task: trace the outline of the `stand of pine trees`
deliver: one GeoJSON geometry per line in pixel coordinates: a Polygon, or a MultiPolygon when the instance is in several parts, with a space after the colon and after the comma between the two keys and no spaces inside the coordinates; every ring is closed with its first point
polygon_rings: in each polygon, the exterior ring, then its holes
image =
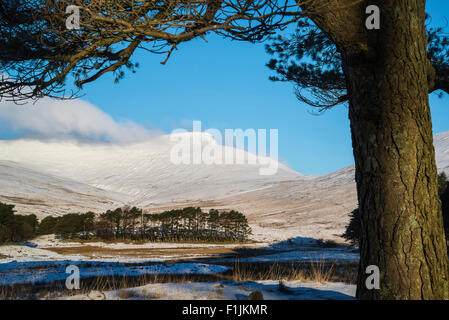
{"type": "Polygon", "coordinates": [[[107,211],[95,219],[95,215],[91,212],[83,214],[69,214],[59,217],[47,217],[42,220],[39,226],[39,234],[55,234],[66,239],[75,238],[84,239],[99,238],[105,240],[129,240],[182,242],[186,241],[205,242],[240,242],[247,241],[251,231],[246,218],[242,213],[233,210],[220,212],[212,208],[209,212],[203,212],[200,208],[188,207],[183,209],[166,211],[159,213],[144,213],[142,209],[134,207],[126,207],[107,211]]]}
{"type": "Polygon", "coordinates": [[[16,215],[14,209],[15,206],[2,203],[0,203],[0,244],[11,242],[17,242],[26,241],[35,237],[36,235],[38,224],[38,220],[34,214],[30,215],[16,215]]]}
{"type": "Polygon", "coordinates": [[[43,219],[40,223],[38,229],[38,233],[42,235],[45,234],[56,234],[63,238],[75,238],[86,239],[90,238],[93,233],[95,229],[95,221],[94,223],[95,215],[93,212],[88,212],[84,214],[69,214],[59,217],[53,217],[49,216],[43,219]]]}

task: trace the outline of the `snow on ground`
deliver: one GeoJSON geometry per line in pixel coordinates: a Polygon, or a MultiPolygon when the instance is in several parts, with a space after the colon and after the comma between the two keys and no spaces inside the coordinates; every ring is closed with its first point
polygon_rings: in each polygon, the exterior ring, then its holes
{"type": "MultiPolygon", "coordinates": [[[[266,254],[262,253],[253,256],[238,258],[238,262],[284,262],[288,261],[305,262],[355,262],[359,260],[359,254],[356,247],[352,247],[337,245],[334,247],[324,247],[318,240],[311,238],[296,237],[292,239],[270,244],[267,246],[258,248],[266,252],[266,254]]],[[[216,262],[228,262],[236,259],[233,257],[228,258],[215,259],[216,262]]]]}
{"type": "MultiPolygon", "coordinates": [[[[111,250],[111,254],[106,254],[100,253],[87,256],[79,254],[61,254],[42,248],[35,248],[19,245],[12,245],[0,246],[0,255],[7,257],[5,258],[0,258],[0,266],[5,263],[16,262],[54,261],[83,261],[87,262],[91,261],[132,263],[153,261],[158,262],[162,262],[168,260],[182,260],[196,258],[206,258],[212,256],[207,254],[194,254],[182,253],[182,248],[198,248],[198,245],[185,246],[180,248],[180,251],[174,254],[169,251],[163,251],[165,249],[176,248],[168,246],[166,247],[162,243],[160,247],[154,247],[138,245],[126,244],[113,244],[110,249],[105,243],[104,248],[115,250],[123,249],[132,250],[156,248],[162,250],[161,253],[152,254],[150,258],[146,257],[142,257],[137,254],[120,254],[120,252],[115,253],[111,250]]],[[[76,244],[78,246],[94,247],[97,243],[89,243],[87,244],[76,244]]],[[[69,248],[71,246],[62,246],[69,248]]],[[[59,247],[55,245],[54,247],[59,247]]]]}
{"type": "Polygon", "coordinates": [[[51,235],[36,238],[27,245],[12,245],[0,246],[0,255],[7,257],[0,260],[0,265],[14,261],[21,262],[46,261],[90,261],[113,262],[137,262],[177,260],[196,259],[219,262],[232,262],[236,259],[241,262],[272,262],[293,261],[332,262],[336,261],[345,262],[358,261],[359,255],[356,248],[338,245],[334,247],[325,247],[316,239],[299,237],[276,243],[224,244],[161,243],[144,243],[140,244],[124,243],[89,242],[83,243],[62,241],[51,235]],[[59,248],[64,249],[71,249],[72,254],[62,254],[52,251],[59,248]],[[86,252],[85,256],[76,252],[86,252]]]}
{"type": "MultiPolygon", "coordinates": [[[[356,286],[342,283],[319,283],[309,282],[303,283],[295,281],[283,281],[284,286],[283,290],[279,290],[279,281],[263,280],[265,281],[255,281],[235,282],[227,281],[215,282],[177,283],[157,283],[134,288],[108,291],[96,295],[96,298],[112,300],[124,299],[141,300],[139,299],[164,300],[247,300],[250,293],[256,291],[261,291],[265,300],[350,300],[354,299],[355,295],[356,286]]],[[[93,298],[88,294],[83,294],[67,297],[63,297],[60,299],[88,300],[93,298]]]]}
{"type": "Polygon", "coordinates": [[[37,261],[33,262],[12,262],[0,264],[0,285],[20,284],[29,283],[50,283],[54,281],[67,279],[70,273],[66,273],[66,268],[72,264],[80,268],[80,278],[115,276],[119,277],[124,276],[139,276],[147,274],[212,274],[221,273],[229,270],[229,267],[224,266],[195,263],[162,264],[158,263],[145,264],[91,261],[37,261]]]}
{"type": "Polygon", "coordinates": [[[255,257],[251,257],[238,260],[242,262],[287,261],[291,260],[300,261],[331,261],[329,262],[336,261],[342,262],[355,261],[359,261],[359,255],[357,247],[352,247],[335,244],[335,247],[326,247],[326,245],[315,239],[304,237],[298,237],[270,244],[265,248],[268,250],[274,250],[279,252],[271,254],[255,257]]]}
{"type": "MultiPolygon", "coordinates": [[[[355,262],[359,260],[359,254],[357,253],[335,248],[329,248],[325,250],[295,250],[284,252],[266,255],[262,255],[253,257],[241,258],[238,259],[239,262],[284,262],[288,261],[293,262],[301,261],[314,262],[355,262]]],[[[215,259],[216,262],[227,262],[235,260],[234,258],[215,259]]]]}
{"type": "Polygon", "coordinates": [[[5,245],[0,247],[0,255],[6,256],[8,258],[0,259],[0,266],[5,263],[14,262],[12,261],[23,262],[36,261],[59,260],[74,260],[72,261],[86,260],[87,258],[83,256],[79,255],[63,255],[47,250],[38,248],[34,248],[22,245],[5,245]]]}
{"type": "Polygon", "coordinates": [[[0,264],[9,262],[56,261],[68,260],[77,261],[129,262],[163,261],[176,259],[177,260],[212,257],[216,255],[223,255],[222,251],[231,252],[235,248],[244,248],[248,249],[267,248],[270,244],[266,243],[230,244],[158,243],[160,242],[134,243],[77,242],[71,241],[63,241],[57,238],[53,235],[44,235],[36,238],[26,245],[6,245],[0,246],[0,264]],[[72,249],[73,254],[61,254],[54,251],[58,249],[72,249]],[[85,255],[76,252],[86,252],[85,255]]]}
{"type": "Polygon", "coordinates": [[[434,136],[434,139],[435,153],[437,165],[440,171],[445,171],[448,175],[449,173],[449,131],[445,131],[447,132],[440,133],[434,136]]]}
{"type": "MultiPolygon", "coordinates": [[[[287,261],[340,262],[357,261],[359,257],[352,247],[338,246],[330,248],[323,247],[323,243],[311,238],[296,238],[277,243],[251,244],[244,247],[236,245],[218,245],[159,243],[134,244],[130,243],[83,243],[62,241],[52,236],[42,236],[25,245],[16,245],[0,246],[0,255],[9,257],[0,259],[0,285],[25,284],[44,284],[67,279],[66,268],[71,265],[79,266],[81,278],[102,277],[141,276],[147,274],[216,274],[228,271],[230,267],[219,264],[232,265],[236,260],[240,262],[263,262],[274,263],[287,261]],[[139,251],[156,252],[154,256],[150,253],[149,258],[142,259],[132,255],[123,257],[118,254],[99,254],[95,257],[91,256],[60,254],[50,251],[58,248],[79,250],[83,246],[88,247],[89,250],[100,247],[111,253],[127,250],[135,254],[139,251]],[[185,260],[186,254],[183,250],[212,247],[213,248],[226,246],[239,253],[235,257],[225,254],[201,256],[199,260],[185,260]]],[[[149,284],[142,287],[102,293],[91,296],[83,294],[66,299],[115,299],[119,298],[140,299],[246,299],[252,291],[262,291],[266,299],[353,299],[355,286],[338,283],[302,283],[293,281],[285,282],[286,288],[279,290],[279,281],[257,281],[235,282],[227,280],[222,282],[206,283],[182,283],[149,284]]]]}
{"type": "Polygon", "coordinates": [[[339,246],[330,248],[322,247],[318,240],[307,238],[298,238],[274,244],[253,244],[244,248],[232,244],[235,254],[215,254],[189,255],[183,251],[193,248],[205,248],[216,245],[164,243],[128,244],[103,244],[107,250],[108,255],[100,253],[86,257],[80,254],[59,254],[47,249],[42,245],[47,245],[50,249],[59,246],[66,249],[73,245],[76,252],[82,246],[97,245],[97,243],[82,244],[74,242],[64,242],[49,236],[39,238],[27,245],[16,245],[0,246],[0,255],[7,257],[0,259],[0,284],[50,282],[67,278],[65,270],[68,265],[78,265],[81,271],[81,277],[104,276],[116,276],[127,275],[132,276],[157,273],[162,274],[180,273],[193,274],[218,273],[228,271],[228,267],[217,265],[221,263],[226,264],[237,262],[266,262],[270,263],[285,262],[336,262],[355,262],[359,259],[359,255],[354,248],[339,246]],[[149,253],[145,258],[139,257],[137,248],[149,253]],[[121,256],[123,248],[130,251],[131,255],[121,256]],[[107,246],[111,246],[117,249],[117,253],[107,246]],[[155,254],[151,253],[153,248],[157,248],[155,254]],[[163,264],[167,260],[171,264],[163,264]]]}

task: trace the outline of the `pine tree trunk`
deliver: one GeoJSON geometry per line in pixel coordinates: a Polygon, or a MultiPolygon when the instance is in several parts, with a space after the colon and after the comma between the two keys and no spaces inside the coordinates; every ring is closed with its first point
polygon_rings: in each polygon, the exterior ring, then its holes
{"type": "Polygon", "coordinates": [[[382,5],[381,29],[368,38],[369,46],[363,54],[343,50],[344,70],[347,78],[350,101],[349,113],[356,168],[357,189],[362,223],[361,258],[357,288],[357,299],[449,299],[448,274],[448,262],[440,203],[438,195],[437,170],[435,161],[428,95],[426,40],[424,20],[425,0],[386,0],[382,5]],[[368,265],[377,265],[380,270],[380,289],[368,290],[365,284],[368,275],[364,272],[368,265]]]}

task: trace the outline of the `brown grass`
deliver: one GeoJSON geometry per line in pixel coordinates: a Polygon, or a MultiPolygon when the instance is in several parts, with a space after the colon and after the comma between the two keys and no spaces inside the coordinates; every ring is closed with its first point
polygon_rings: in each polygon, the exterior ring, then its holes
{"type": "Polygon", "coordinates": [[[78,254],[93,258],[96,256],[110,255],[127,257],[150,258],[157,256],[173,256],[175,257],[181,255],[185,256],[196,255],[202,255],[206,256],[211,255],[223,255],[236,254],[236,251],[230,248],[220,247],[215,247],[207,248],[209,247],[186,248],[185,247],[157,249],[149,248],[128,248],[116,249],[86,245],[87,246],[65,247],[55,247],[47,248],[45,249],[59,254],[68,255],[78,254]]]}
{"type": "Polygon", "coordinates": [[[355,283],[356,277],[357,264],[351,263],[336,265],[336,264],[323,261],[316,261],[308,263],[295,264],[275,263],[241,263],[237,261],[234,265],[231,280],[238,282],[244,281],[265,280],[295,281],[306,282],[316,282],[320,283],[335,282],[342,282],[350,284],[355,283]]]}

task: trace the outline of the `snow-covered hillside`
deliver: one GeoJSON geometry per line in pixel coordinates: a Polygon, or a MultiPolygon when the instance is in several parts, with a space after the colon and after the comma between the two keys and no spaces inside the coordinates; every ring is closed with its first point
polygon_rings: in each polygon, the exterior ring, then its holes
{"type": "Polygon", "coordinates": [[[436,157],[437,165],[440,171],[445,171],[449,176],[449,131],[448,131],[441,133],[434,136],[434,144],[436,153],[436,157]]]}
{"type": "MultiPolygon", "coordinates": [[[[43,173],[77,181],[90,186],[123,194],[130,198],[132,202],[141,205],[146,205],[152,203],[163,203],[174,200],[197,200],[221,198],[233,194],[255,190],[267,183],[298,179],[301,175],[281,164],[277,164],[279,168],[275,175],[267,176],[259,176],[259,168],[268,166],[259,164],[231,165],[226,164],[218,165],[194,164],[196,165],[175,164],[170,161],[170,152],[175,143],[170,141],[170,135],[164,135],[142,143],[126,145],[98,144],[79,144],[75,142],[45,142],[28,140],[0,141],[0,160],[6,160],[15,162],[21,166],[43,173]]],[[[203,133],[201,138],[208,143],[215,143],[211,135],[203,133]]],[[[185,133],[189,136],[202,133],[185,133]]]]}
{"type": "MultiPolygon", "coordinates": [[[[353,165],[328,175],[318,176],[304,176],[279,163],[278,173],[271,176],[259,175],[259,169],[267,164],[243,165],[175,165],[170,160],[170,152],[173,146],[169,136],[163,135],[144,142],[126,145],[110,144],[85,144],[74,142],[23,140],[0,141],[0,201],[16,204],[19,213],[36,213],[40,218],[47,215],[88,210],[99,212],[123,204],[135,205],[148,209],[159,210],[194,205],[206,208],[230,208],[240,210],[247,215],[257,239],[271,241],[297,236],[339,240],[348,221],[348,213],[357,207],[353,165]]],[[[435,136],[436,157],[439,169],[449,173],[449,131],[435,136]]],[[[213,137],[202,133],[202,139],[209,143],[213,137]]]]}
{"type": "Polygon", "coordinates": [[[15,162],[0,160],[0,201],[17,205],[20,213],[33,213],[40,217],[70,213],[86,210],[86,208],[98,212],[108,208],[120,205],[127,201],[126,195],[107,191],[90,186],[67,178],[63,178],[24,167],[15,162]]]}

